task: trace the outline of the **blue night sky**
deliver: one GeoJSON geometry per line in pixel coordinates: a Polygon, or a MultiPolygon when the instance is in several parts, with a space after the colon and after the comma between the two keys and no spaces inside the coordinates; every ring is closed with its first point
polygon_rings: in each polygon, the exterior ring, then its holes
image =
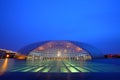
{"type": "Polygon", "coordinates": [[[100,50],[104,53],[120,53],[120,1],[118,0],[0,0],[0,48],[10,49],[16,51],[20,49],[22,47],[31,43],[40,41],[49,40],[73,40],[82,42],[87,43],[94,46],[100,50]]]}

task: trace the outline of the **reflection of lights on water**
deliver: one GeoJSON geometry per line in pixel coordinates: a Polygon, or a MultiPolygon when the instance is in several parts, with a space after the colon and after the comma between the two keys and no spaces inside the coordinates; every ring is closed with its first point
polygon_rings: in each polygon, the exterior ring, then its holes
{"type": "Polygon", "coordinates": [[[89,69],[88,71],[85,67],[84,69],[84,64],[85,64],[84,60],[59,60],[59,58],[58,56],[58,60],[42,60],[44,61],[40,60],[32,60],[34,61],[30,60],[27,60],[27,66],[30,66],[23,69],[20,69],[17,71],[21,70],[21,72],[56,72],[69,73],[69,72],[72,73],[87,72],[89,72],[89,69]]]}
{"type": "Polygon", "coordinates": [[[1,75],[7,70],[8,64],[8,58],[6,58],[3,63],[1,67],[0,68],[0,75],[1,75]]]}

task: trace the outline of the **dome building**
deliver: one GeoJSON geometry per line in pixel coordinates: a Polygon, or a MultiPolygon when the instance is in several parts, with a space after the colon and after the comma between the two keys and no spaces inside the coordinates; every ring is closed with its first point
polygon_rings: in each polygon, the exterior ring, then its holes
{"type": "Polygon", "coordinates": [[[87,44],[75,41],[59,40],[55,40],[57,41],[47,41],[39,42],[28,45],[24,47],[17,52],[19,52],[27,56],[27,59],[31,59],[44,60],[48,59],[51,60],[62,60],[66,59],[71,60],[88,60],[96,58],[100,58],[104,56],[102,54],[99,50],[92,46],[87,44]]]}

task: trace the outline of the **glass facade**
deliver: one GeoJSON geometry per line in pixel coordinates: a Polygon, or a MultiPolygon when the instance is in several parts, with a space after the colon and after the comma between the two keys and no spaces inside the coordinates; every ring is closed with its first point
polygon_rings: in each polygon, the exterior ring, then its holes
{"type": "Polygon", "coordinates": [[[51,60],[61,60],[68,59],[73,60],[71,59],[76,60],[82,60],[80,59],[85,60],[90,60],[92,58],[90,54],[85,50],[78,46],[68,41],[51,41],[47,43],[46,43],[42,45],[41,45],[33,50],[29,53],[27,58],[28,60],[31,59],[35,59],[39,60],[37,59],[44,60],[48,59],[51,60]]]}

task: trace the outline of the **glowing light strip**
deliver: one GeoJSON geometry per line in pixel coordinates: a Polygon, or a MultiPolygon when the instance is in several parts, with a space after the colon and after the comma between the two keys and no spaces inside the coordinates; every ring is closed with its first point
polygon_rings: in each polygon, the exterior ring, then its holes
{"type": "Polygon", "coordinates": [[[80,67],[74,67],[76,68],[82,72],[89,72],[89,71],[84,69],[80,67]]]}
{"type": "Polygon", "coordinates": [[[46,68],[43,70],[41,71],[43,72],[47,72],[51,69],[50,68],[51,67],[46,68]]]}
{"type": "Polygon", "coordinates": [[[69,64],[76,68],[82,72],[89,72],[89,71],[84,69],[79,66],[80,67],[76,67],[76,65],[72,63],[69,62],[69,64]]]}
{"type": "Polygon", "coordinates": [[[80,72],[77,70],[73,67],[68,67],[71,72],[80,72]]]}
{"type": "Polygon", "coordinates": [[[11,70],[11,72],[14,71],[12,72],[18,71],[29,68],[29,67],[20,68],[19,66],[20,69],[11,70]]]}
{"type": "Polygon", "coordinates": [[[36,66],[28,69],[22,70],[22,72],[26,72],[31,70],[35,68],[36,68],[36,66]]]}
{"type": "Polygon", "coordinates": [[[60,68],[60,72],[69,72],[65,67],[61,67],[63,68],[60,68]]]}
{"type": "Polygon", "coordinates": [[[66,64],[66,61],[63,62],[63,63],[68,72],[70,72],[69,68],[67,67],[70,65],[66,64]],[[67,66],[66,67],[66,65],[67,65],[67,66]]]}
{"type": "Polygon", "coordinates": [[[45,67],[40,67],[36,69],[31,72],[37,72],[43,69],[45,67]]]}

